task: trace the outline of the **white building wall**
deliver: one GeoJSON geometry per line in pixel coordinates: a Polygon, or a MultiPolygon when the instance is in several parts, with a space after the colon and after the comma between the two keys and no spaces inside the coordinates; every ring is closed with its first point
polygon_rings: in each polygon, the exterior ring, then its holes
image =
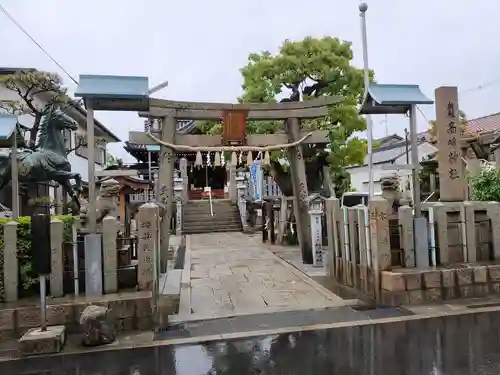
{"type": "MultiPolygon", "coordinates": [[[[369,179],[368,178],[368,166],[364,166],[348,169],[351,180],[351,185],[356,191],[363,192],[368,192],[369,179]]],[[[377,164],[373,166],[374,186],[374,193],[376,194],[381,192],[380,180],[382,177],[389,176],[396,174],[402,178],[406,176],[411,172],[407,170],[383,170],[384,166],[388,166],[392,163],[385,163],[383,164],[377,164]]],[[[436,152],[437,148],[428,143],[422,143],[419,147],[419,158],[421,161],[436,152]]],[[[406,153],[395,160],[394,164],[399,165],[406,165],[406,153]]],[[[408,156],[411,163],[411,149],[408,156]]]]}
{"type": "MultiPolygon", "coordinates": [[[[87,159],[82,157],[75,154],[75,152],[71,152],[68,156],[68,160],[70,163],[72,168],[72,172],[80,173],[84,182],[88,182],[88,164],[87,159]]],[[[20,97],[14,92],[0,85],[0,101],[9,100],[20,100],[20,97]]],[[[19,117],[19,123],[27,127],[33,127],[34,117],[28,114],[19,117]]],[[[35,98],[34,102],[37,107],[41,107],[45,104],[35,98]]],[[[95,164],[95,170],[100,170],[103,168],[100,164],[95,164]]],[[[72,135],[73,141],[73,145],[76,132],[72,135]]],[[[26,139],[29,139],[29,134],[27,131],[26,139]]],[[[82,132],[85,128],[80,128],[79,131],[82,132]]]]}
{"type": "MultiPolygon", "coordinates": [[[[72,167],[72,172],[76,172],[80,174],[84,182],[88,182],[88,160],[77,155],[76,155],[74,151],[70,152],[67,157],[72,167]]],[[[102,168],[104,167],[98,164],[95,164],[95,169],[96,171],[104,169],[102,168]]]]}
{"type": "MultiPolygon", "coordinates": [[[[363,166],[361,167],[353,168],[348,170],[351,180],[351,185],[356,191],[363,192],[368,192],[368,166],[363,166]]],[[[392,174],[390,173],[392,172],[383,170],[381,164],[377,164],[373,166],[374,186],[374,193],[376,194],[381,192],[380,185],[379,181],[381,177],[392,174]]]]}

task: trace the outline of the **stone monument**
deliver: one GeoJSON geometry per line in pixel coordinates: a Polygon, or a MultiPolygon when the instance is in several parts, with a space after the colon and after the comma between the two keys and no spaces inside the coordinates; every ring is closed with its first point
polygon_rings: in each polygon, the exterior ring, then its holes
{"type": "Polygon", "coordinates": [[[440,182],[440,200],[444,202],[460,202],[466,200],[467,183],[463,164],[461,144],[462,138],[462,131],[459,117],[458,94],[457,87],[440,87],[435,90],[436,125],[438,156],[438,167],[440,182]]]}

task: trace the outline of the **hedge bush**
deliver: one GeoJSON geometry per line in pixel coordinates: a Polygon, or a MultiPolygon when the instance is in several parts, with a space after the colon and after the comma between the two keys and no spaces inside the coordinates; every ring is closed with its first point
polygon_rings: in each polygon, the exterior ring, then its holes
{"type": "MultiPolygon", "coordinates": [[[[34,251],[36,251],[36,246],[32,246],[30,217],[21,217],[15,220],[18,222],[17,231],[17,244],[20,273],[20,286],[19,291],[21,296],[36,294],[38,290],[38,278],[32,268],[32,256],[34,251]]],[[[3,263],[4,237],[4,224],[14,219],[0,219],[0,301],[4,301],[4,286],[3,263]]],[[[72,242],[72,225],[74,220],[73,216],[64,215],[52,217],[63,221],[64,225],[64,242],[72,242]]]]}

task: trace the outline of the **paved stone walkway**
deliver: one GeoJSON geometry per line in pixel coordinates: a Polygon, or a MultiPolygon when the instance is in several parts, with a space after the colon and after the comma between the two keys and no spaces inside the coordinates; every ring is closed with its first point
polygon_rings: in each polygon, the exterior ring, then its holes
{"type": "Polygon", "coordinates": [[[328,307],[344,305],[344,300],[325,289],[304,274],[275,255],[262,244],[260,235],[248,235],[241,233],[214,233],[206,234],[190,235],[187,240],[188,251],[191,265],[190,284],[190,306],[192,314],[215,317],[300,309],[328,307]]]}

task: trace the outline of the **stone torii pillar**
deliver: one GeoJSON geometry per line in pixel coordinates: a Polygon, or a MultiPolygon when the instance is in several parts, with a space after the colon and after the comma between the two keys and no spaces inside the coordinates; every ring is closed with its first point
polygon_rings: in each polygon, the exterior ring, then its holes
{"type": "MultiPolygon", "coordinates": [[[[288,153],[290,160],[290,169],[293,191],[294,195],[293,200],[293,204],[298,237],[302,255],[302,259],[305,264],[313,264],[312,244],[309,209],[307,199],[309,195],[308,191],[305,166],[303,155],[303,148],[301,144],[297,146],[290,148],[288,153]]],[[[285,121],[285,130],[287,131],[289,142],[297,141],[300,137],[300,122],[298,118],[290,118],[285,121]]]]}
{"type": "MultiPolygon", "coordinates": [[[[170,228],[172,216],[172,212],[173,196],[174,192],[173,187],[174,169],[174,165],[176,154],[172,149],[161,145],[160,149],[159,168],[159,196],[158,200],[165,205],[165,210],[163,210],[163,215],[161,219],[160,236],[160,272],[164,273],[167,269],[170,228]]],[[[166,142],[175,143],[176,118],[172,116],[165,116],[162,121],[161,134],[161,138],[166,142]]]]}

